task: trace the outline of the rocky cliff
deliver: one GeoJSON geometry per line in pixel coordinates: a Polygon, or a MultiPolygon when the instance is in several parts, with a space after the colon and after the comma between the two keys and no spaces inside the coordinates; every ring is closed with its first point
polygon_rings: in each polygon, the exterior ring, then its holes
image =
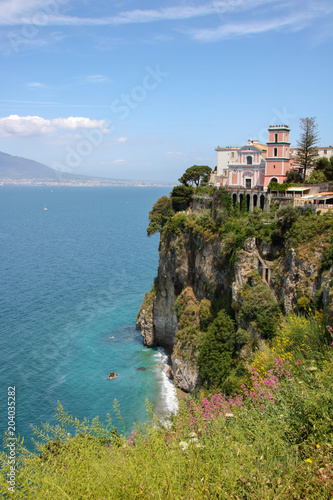
{"type": "Polygon", "coordinates": [[[325,238],[325,232],[311,241],[306,241],[294,248],[289,246],[286,239],[280,239],[278,244],[267,244],[257,237],[247,238],[235,260],[227,249],[224,238],[219,235],[205,230],[199,231],[192,227],[171,231],[166,229],[161,233],[158,276],[152,290],[146,296],[137,318],[137,328],[141,330],[144,346],[164,346],[172,349],[171,362],[173,376],[177,385],[184,390],[191,392],[199,384],[198,366],[199,340],[194,341],[188,332],[197,331],[201,305],[205,301],[217,308],[224,308],[234,316],[237,326],[248,332],[253,337],[260,337],[259,320],[245,308],[244,304],[251,294],[252,300],[272,300],[284,315],[298,307],[300,309],[314,303],[330,312],[332,308],[332,268],[323,272],[321,265],[322,256],[328,244],[325,238]],[[193,329],[190,322],[185,323],[179,308],[184,302],[190,304],[187,315],[192,322],[193,329]]]}

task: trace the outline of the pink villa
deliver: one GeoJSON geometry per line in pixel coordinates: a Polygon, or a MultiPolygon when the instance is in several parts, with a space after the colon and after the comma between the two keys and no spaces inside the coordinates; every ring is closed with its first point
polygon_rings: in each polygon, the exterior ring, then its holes
{"type": "MultiPolygon", "coordinates": [[[[289,155],[290,151],[289,134],[289,127],[285,125],[279,126],[269,126],[269,139],[266,146],[260,144],[256,141],[249,140],[247,145],[237,148],[237,157],[232,161],[228,161],[224,169],[222,184],[229,188],[238,187],[244,189],[262,188],[266,191],[268,186],[271,181],[282,183],[286,180],[286,173],[289,169],[289,155]]],[[[229,148],[217,148],[217,151],[225,151],[229,148]]],[[[217,170],[217,178],[219,173],[217,170]]]]}
{"type": "MultiPolygon", "coordinates": [[[[333,208],[333,192],[325,192],[325,186],[317,185],[302,185],[291,187],[284,191],[276,189],[268,191],[268,187],[271,182],[282,184],[287,180],[286,174],[292,168],[295,154],[295,148],[290,148],[289,136],[290,130],[287,125],[273,125],[268,128],[269,135],[267,145],[259,144],[258,140],[249,140],[245,146],[241,147],[235,146],[217,147],[217,166],[215,171],[211,174],[210,181],[214,186],[224,186],[229,190],[234,204],[239,203],[251,211],[257,207],[268,210],[272,200],[276,199],[283,205],[291,203],[296,206],[308,207],[315,211],[319,208],[324,212],[333,208]]],[[[330,158],[333,154],[332,146],[325,148],[318,148],[318,156],[330,158]]]]}

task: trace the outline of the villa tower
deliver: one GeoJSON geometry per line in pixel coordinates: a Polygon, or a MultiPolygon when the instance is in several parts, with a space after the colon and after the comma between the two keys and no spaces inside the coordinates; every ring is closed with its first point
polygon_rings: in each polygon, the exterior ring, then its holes
{"type": "Polygon", "coordinates": [[[282,183],[286,180],[286,174],[289,169],[289,159],[290,151],[289,134],[290,130],[288,126],[283,125],[274,126],[269,126],[269,139],[267,143],[267,152],[264,185],[266,189],[271,181],[275,182],[282,183]]]}

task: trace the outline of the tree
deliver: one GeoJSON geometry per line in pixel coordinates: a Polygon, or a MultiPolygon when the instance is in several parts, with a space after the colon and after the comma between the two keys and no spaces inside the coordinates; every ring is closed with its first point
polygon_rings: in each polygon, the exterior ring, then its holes
{"type": "Polygon", "coordinates": [[[324,175],[324,178],[322,182],[328,181],[332,181],[333,179],[333,157],[331,157],[330,161],[328,158],[324,157],[321,158],[317,160],[314,172],[315,173],[319,174],[320,173],[324,175]]]}
{"type": "Polygon", "coordinates": [[[289,170],[286,172],[287,182],[288,183],[301,183],[303,179],[302,174],[298,171],[300,170],[289,170]]]}
{"type": "Polygon", "coordinates": [[[172,206],[171,200],[168,196],[163,196],[158,199],[156,203],[154,204],[152,209],[149,213],[149,218],[150,222],[147,231],[147,235],[150,236],[158,232],[162,229],[164,225],[174,213],[172,206]]]}
{"type": "Polygon", "coordinates": [[[187,210],[192,200],[193,194],[194,189],[190,186],[181,185],[179,186],[175,186],[172,191],[170,195],[171,199],[172,207],[175,211],[187,210]]]}
{"type": "Polygon", "coordinates": [[[223,309],[219,311],[218,315],[208,328],[207,332],[203,340],[198,358],[199,374],[202,381],[206,382],[210,385],[221,386],[230,374],[235,365],[235,359],[238,353],[246,341],[243,335],[235,331],[235,323],[223,309]]]}
{"type": "Polygon", "coordinates": [[[199,187],[200,181],[200,180],[211,173],[211,168],[207,166],[202,166],[192,165],[194,166],[188,168],[182,176],[182,177],[178,179],[183,185],[187,186],[190,184],[194,184],[199,187]]]}
{"type": "Polygon", "coordinates": [[[306,176],[307,169],[313,166],[318,155],[317,145],[319,137],[318,134],[317,125],[314,118],[300,118],[300,127],[302,131],[299,139],[297,143],[297,152],[295,161],[301,165],[303,169],[303,180],[305,180],[306,176]]]}
{"type": "Polygon", "coordinates": [[[325,182],[327,180],[324,172],[319,170],[314,169],[313,173],[305,180],[306,185],[307,184],[319,184],[325,182]]]}

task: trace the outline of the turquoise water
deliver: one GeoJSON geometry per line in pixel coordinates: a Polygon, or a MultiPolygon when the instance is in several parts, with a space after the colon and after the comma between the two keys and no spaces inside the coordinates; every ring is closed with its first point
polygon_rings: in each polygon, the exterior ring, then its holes
{"type": "Polygon", "coordinates": [[[171,190],[163,188],[122,188],[11,187],[1,186],[0,191],[0,332],[0,385],[1,389],[0,410],[1,435],[6,429],[7,386],[16,386],[16,416],[17,430],[29,444],[32,433],[29,425],[52,420],[58,401],[64,406],[65,410],[79,418],[99,416],[103,420],[108,412],[112,412],[113,401],[117,398],[128,432],[132,429],[133,422],[146,419],[145,398],[160,407],[174,405],[172,389],[161,368],[166,359],[159,351],[142,347],[141,334],[135,330],[135,318],[145,292],[149,290],[157,272],[158,258],[158,237],[147,238],[146,231],[149,210],[157,199],[171,190]],[[113,380],[106,379],[111,370],[120,376],[113,380]]]}

